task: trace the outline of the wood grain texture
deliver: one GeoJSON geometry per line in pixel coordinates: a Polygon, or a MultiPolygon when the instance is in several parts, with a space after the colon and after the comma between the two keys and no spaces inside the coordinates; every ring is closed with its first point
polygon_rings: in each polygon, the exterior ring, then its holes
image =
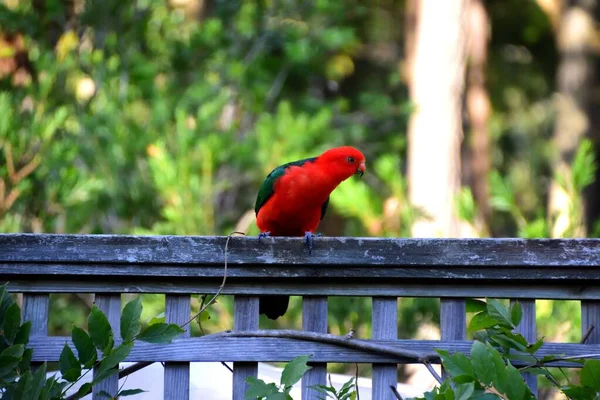
{"type": "MultiPolygon", "coordinates": [[[[190,366],[188,362],[166,362],[164,368],[164,400],[188,400],[190,392],[190,366]]],[[[167,295],[165,307],[165,319],[167,323],[174,323],[181,325],[188,321],[190,317],[190,295],[167,295]]],[[[188,325],[185,332],[182,337],[190,337],[190,328],[188,325]]]]}
{"type": "MultiPolygon", "coordinates": [[[[95,299],[95,304],[105,313],[113,331],[115,342],[120,336],[120,324],[121,298],[119,294],[96,294],[95,299]]],[[[105,391],[113,396],[117,393],[119,385],[119,379],[117,374],[101,381],[93,387],[92,400],[99,400],[105,398],[97,395],[100,391],[105,391]]],[[[94,377],[97,373],[97,367],[94,370],[94,377]]]]}
{"type": "MultiPolygon", "coordinates": [[[[238,331],[257,330],[259,326],[259,301],[258,297],[236,296],[234,299],[234,330],[238,331]]],[[[258,366],[257,362],[234,362],[233,367],[233,387],[232,400],[244,400],[244,395],[247,389],[247,385],[245,381],[248,376],[257,377],[258,373],[258,366]]],[[[214,360],[217,361],[230,361],[225,359],[214,360]]],[[[237,348],[236,351],[243,351],[243,348],[237,348]]],[[[223,341],[220,346],[227,346],[223,341]]],[[[206,352],[205,348],[202,352],[206,352]]]]}
{"type": "Polygon", "coordinates": [[[582,338],[587,332],[591,327],[591,331],[589,334],[585,343],[594,344],[600,344],[600,301],[582,301],[581,304],[582,333],[582,338]]]}
{"type": "MultiPolygon", "coordinates": [[[[528,342],[533,343],[537,341],[536,316],[536,308],[535,299],[523,299],[519,300],[522,310],[522,318],[518,327],[520,332],[528,342]]],[[[524,373],[523,376],[526,382],[537,399],[538,391],[538,379],[537,375],[529,373],[524,373]]],[[[511,308],[515,301],[511,300],[511,308]]]]}
{"type": "MultiPolygon", "coordinates": [[[[374,297],[372,301],[372,319],[373,339],[389,340],[390,339],[397,339],[398,321],[398,309],[397,298],[390,298],[374,297]]],[[[385,399],[394,400],[395,396],[389,386],[397,387],[397,363],[391,363],[389,364],[373,364],[372,383],[372,399],[385,399]]]]}
{"type": "MultiPolygon", "coordinates": [[[[406,282],[389,284],[390,279],[379,281],[357,281],[337,282],[333,279],[323,283],[317,279],[300,281],[293,283],[286,282],[284,277],[281,282],[264,282],[257,286],[257,281],[247,280],[232,282],[228,281],[221,294],[226,295],[251,295],[272,294],[326,296],[431,297],[461,298],[465,297],[519,298],[557,299],[570,300],[576,299],[589,300],[600,300],[600,285],[588,282],[566,281],[559,283],[539,282],[524,283],[500,281],[495,282],[485,282],[474,284],[467,281],[457,281],[449,279],[439,280],[423,280],[414,283],[406,282]]],[[[155,279],[120,276],[110,280],[106,278],[81,277],[76,280],[66,280],[60,277],[45,277],[43,282],[32,277],[27,281],[0,274],[0,283],[8,281],[8,289],[13,292],[34,293],[40,292],[57,293],[94,293],[98,292],[115,293],[158,293],[177,294],[202,293],[215,294],[222,280],[196,280],[192,278],[183,279],[176,277],[155,279]]]]}
{"type": "MultiPolygon", "coordinates": [[[[24,294],[23,299],[23,305],[22,322],[31,321],[32,323],[30,335],[35,335],[48,336],[49,305],[49,295],[42,293],[33,293],[31,294],[24,294]]],[[[32,362],[32,366],[34,369],[42,365],[44,360],[41,362],[32,362]]]]}
{"type": "MultiPolygon", "coordinates": [[[[141,361],[158,362],[162,361],[189,362],[263,362],[285,362],[301,355],[312,354],[315,362],[397,363],[410,363],[415,361],[383,355],[379,355],[335,345],[288,339],[272,338],[258,338],[194,337],[186,339],[176,339],[171,344],[163,345],[144,343],[136,343],[126,361],[136,362],[141,361]]],[[[424,355],[435,353],[435,347],[452,352],[458,351],[469,354],[472,345],[472,341],[373,340],[373,343],[416,351],[424,355]]],[[[34,350],[33,361],[57,361],[65,342],[72,344],[70,337],[45,337],[33,336],[30,341],[30,345],[34,350]]],[[[540,356],[563,354],[567,356],[575,356],[585,354],[600,354],[600,344],[556,343],[545,343],[539,351],[540,356]]],[[[572,363],[560,362],[555,365],[576,366],[572,363]]]]}
{"type": "MultiPolygon", "coordinates": [[[[440,306],[440,321],[441,339],[444,341],[458,341],[466,339],[466,304],[464,299],[450,299],[442,298],[440,306]]],[[[446,373],[442,368],[442,377],[446,378],[446,373]]]]}
{"type": "MultiPolygon", "coordinates": [[[[303,299],[302,324],[303,330],[316,332],[327,333],[327,324],[328,308],[327,297],[315,297],[305,296],[303,299]]],[[[326,385],[327,363],[308,363],[313,368],[306,372],[302,380],[302,400],[310,400],[315,398],[316,392],[309,386],[318,385],[326,385]]]]}
{"type": "MultiPolygon", "coordinates": [[[[595,239],[432,239],[353,238],[339,237],[319,238],[315,243],[313,254],[309,256],[304,249],[302,238],[271,237],[260,241],[252,237],[236,237],[229,242],[228,257],[229,265],[260,265],[261,270],[270,264],[276,269],[286,265],[334,265],[362,267],[366,265],[413,266],[519,267],[527,270],[537,266],[557,267],[572,266],[592,267],[600,265],[600,240],[595,239]]],[[[76,263],[137,264],[216,266],[220,269],[224,261],[224,247],[227,237],[173,236],[78,235],[30,234],[0,234],[0,262],[59,263],[76,263]]]]}

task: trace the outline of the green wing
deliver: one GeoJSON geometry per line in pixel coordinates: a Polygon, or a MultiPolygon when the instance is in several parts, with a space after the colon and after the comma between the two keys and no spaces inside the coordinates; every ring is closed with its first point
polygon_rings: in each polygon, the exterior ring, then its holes
{"type": "MultiPolygon", "coordinates": [[[[278,179],[283,176],[288,168],[292,166],[301,166],[308,162],[315,162],[316,157],[309,158],[287,163],[277,167],[269,173],[261,185],[259,189],[255,205],[255,213],[258,214],[259,210],[274,193],[274,186],[278,179]]],[[[322,208],[322,217],[324,216],[329,200],[329,198],[324,204],[322,208]]]]}
{"type": "Polygon", "coordinates": [[[326,213],[329,202],[329,196],[324,203],[321,208],[321,219],[322,221],[326,213]]]}

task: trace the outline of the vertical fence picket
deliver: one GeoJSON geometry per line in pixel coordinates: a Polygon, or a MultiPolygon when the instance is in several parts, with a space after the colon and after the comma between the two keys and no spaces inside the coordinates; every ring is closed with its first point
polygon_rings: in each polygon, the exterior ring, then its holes
{"type": "Polygon", "coordinates": [[[592,301],[586,300],[581,302],[581,309],[582,331],[582,339],[586,338],[585,343],[590,344],[600,344],[600,301],[592,301]]]}
{"type": "MultiPolygon", "coordinates": [[[[48,336],[49,297],[49,294],[41,294],[37,293],[33,294],[23,294],[23,310],[22,321],[31,321],[32,324],[30,334],[32,336],[36,335],[43,336],[48,336]]],[[[38,363],[31,363],[34,368],[41,365],[43,363],[37,362],[38,363]]]]}
{"type": "MultiPolygon", "coordinates": [[[[327,303],[327,297],[323,296],[305,296],[303,299],[303,305],[302,324],[303,330],[323,333],[327,333],[327,318],[328,314],[327,303]]],[[[318,385],[326,385],[327,363],[309,363],[313,367],[304,376],[302,380],[302,400],[309,400],[315,398],[316,392],[309,386],[318,385]]]]}
{"type": "MultiPolygon", "coordinates": [[[[522,310],[522,316],[521,321],[518,327],[520,332],[529,343],[537,341],[536,324],[536,316],[535,299],[521,299],[517,301],[520,303],[522,310]]],[[[538,385],[537,375],[530,373],[523,373],[524,379],[536,397],[537,397],[538,385]]],[[[515,301],[511,299],[511,308],[515,301]]]]}
{"type": "MultiPolygon", "coordinates": [[[[373,297],[372,302],[373,306],[372,317],[372,321],[373,339],[397,339],[398,319],[398,307],[397,298],[377,297],[373,297]]],[[[392,385],[395,389],[397,385],[397,364],[373,364],[372,383],[372,399],[394,399],[396,398],[391,388],[392,385]]]]}
{"type": "MultiPolygon", "coordinates": [[[[258,297],[240,296],[235,296],[234,303],[234,330],[239,331],[257,330],[259,326],[259,301],[258,297]]],[[[247,385],[245,379],[250,376],[256,377],[258,372],[258,363],[254,362],[234,362],[233,383],[233,391],[232,400],[243,400],[247,385]]]]}
{"type": "MultiPolygon", "coordinates": [[[[166,362],[164,373],[164,400],[188,400],[190,389],[190,366],[189,362],[166,362]]],[[[190,317],[190,296],[186,295],[166,295],[165,318],[167,323],[174,323],[181,325],[188,321],[190,317]]],[[[186,337],[190,337],[190,327],[186,326],[186,332],[181,336],[186,337]]]]}
{"type": "MultiPolygon", "coordinates": [[[[444,341],[452,341],[465,340],[466,336],[466,305],[464,299],[459,299],[441,298],[440,316],[441,338],[444,341]]],[[[446,373],[442,368],[442,375],[445,379],[446,373]]]]}
{"type": "MultiPolygon", "coordinates": [[[[114,338],[116,339],[120,338],[120,322],[121,300],[120,294],[95,294],[95,304],[105,313],[110,324],[113,330],[114,338]]],[[[106,398],[98,395],[102,390],[113,396],[117,394],[119,381],[118,374],[116,374],[94,385],[92,399],[95,400],[106,398]]],[[[94,369],[94,377],[98,374],[94,369]]]]}

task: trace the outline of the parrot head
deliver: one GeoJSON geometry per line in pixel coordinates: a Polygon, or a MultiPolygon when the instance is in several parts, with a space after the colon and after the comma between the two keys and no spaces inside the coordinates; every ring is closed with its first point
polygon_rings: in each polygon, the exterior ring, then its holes
{"type": "Polygon", "coordinates": [[[362,177],[366,169],[366,161],[364,156],[358,149],[348,146],[343,146],[328,150],[319,156],[319,160],[327,164],[330,172],[344,180],[355,174],[362,177]]]}

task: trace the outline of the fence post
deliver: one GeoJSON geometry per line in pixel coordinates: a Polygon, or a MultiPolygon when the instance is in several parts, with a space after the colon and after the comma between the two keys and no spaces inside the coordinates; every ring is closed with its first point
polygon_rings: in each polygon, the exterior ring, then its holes
{"type": "MultiPolygon", "coordinates": [[[[326,296],[304,296],[303,301],[302,324],[303,330],[323,333],[327,333],[328,305],[326,296]]],[[[327,363],[310,363],[312,369],[306,372],[302,380],[302,400],[309,400],[313,398],[316,393],[310,386],[317,385],[326,385],[327,363]]]]}
{"type": "MultiPolygon", "coordinates": [[[[372,323],[373,339],[388,339],[393,340],[397,339],[398,319],[398,307],[397,298],[381,297],[373,297],[372,300],[373,309],[372,314],[372,323]]],[[[394,399],[396,398],[390,386],[397,387],[397,363],[389,364],[373,364],[372,383],[372,399],[394,399]]]]}
{"type": "MultiPolygon", "coordinates": [[[[441,339],[443,341],[456,341],[465,340],[466,336],[466,304],[464,299],[459,299],[441,298],[440,315],[441,339]]],[[[446,373],[442,367],[442,377],[446,379],[446,373]]]]}
{"type": "MultiPolygon", "coordinates": [[[[164,372],[164,400],[188,400],[190,392],[190,366],[189,362],[166,362],[164,372]]],[[[190,296],[186,295],[166,295],[165,318],[167,323],[174,323],[181,325],[189,320],[190,316],[190,296]]],[[[190,337],[190,326],[188,325],[185,332],[182,337],[186,338],[190,337]]]]}
{"type": "MultiPolygon", "coordinates": [[[[234,301],[234,330],[241,331],[257,330],[259,326],[259,297],[235,296],[234,301]]],[[[232,400],[244,400],[244,395],[247,387],[245,379],[250,376],[256,377],[258,373],[258,363],[254,362],[233,362],[233,391],[232,400]]]]}
{"type": "MultiPolygon", "coordinates": [[[[95,303],[99,309],[105,313],[113,331],[114,337],[116,339],[120,338],[120,324],[121,302],[121,298],[120,294],[95,294],[95,303]]],[[[103,390],[113,396],[115,396],[118,390],[119,378],[118,373],[103,380],[94,386],[93,389],[92,399],[95,400],[105,399],[105,397],[97,395],[103,390]]],[[[97,368],[94,368],[94,378],[97,373],[97,368]]]]}
{"type": "MultiPolygon", "coordinates": [[[[522,311],[522,316],[521,321],[518,327],[520,332],[528,342],[534,342],[537,340],[536,327],[536,307],[535,299],[521,299],[517,301],[520,303],[522,311]]],[[[537,399],[538,389],[538,382],[537,375],[530,373],[523,373],[523,378],[537,399]]],[[[511,300],[511,308],[515,301],[516,300],[511,300]]]]}
{"type": "MultiPolygon", "coordinates": [[[[32,336],[36,335],[46,337],[48,336],[49,301],[49,294],[41,294],[37,293],[31,294],[23,294],[23,314],[22,316],[23,322],[27,321],[31,321],[32,324],[30,334],[32,336]]],[[[40,362],[36,362],[31,365],[35,368],[43,364],[40,362]]]]}

